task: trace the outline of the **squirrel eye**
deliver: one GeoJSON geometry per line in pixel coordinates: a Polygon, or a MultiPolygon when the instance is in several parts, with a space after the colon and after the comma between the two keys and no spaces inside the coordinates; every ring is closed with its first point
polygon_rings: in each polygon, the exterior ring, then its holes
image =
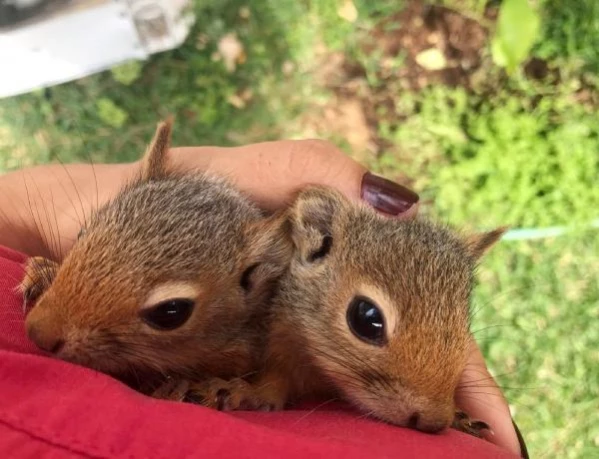
{"type": "Polygon", "coordinates": [[[349,305],[346,318],[350,329],[354,335],[363,341],[373,345],[381,346],[385,344],[385,323],[383,315],[380,309],[369,299],[362,297],[355,297],[349,305]]]}
{"type": "Polygon", "coordinates": [[[143,310],[140,314],[142,318],[150,327],[161,330],[173,330],[183,325],[190,318],[194,305],[194,301],[187,299],[171,299],[162,302],[148,309],[143,310]]]}
{"type": "Polygon", "coordinates": [[[78,240],[86,234],[86,230],[85,228],[81,228],[77,236],[77,240],[78,240]]]}

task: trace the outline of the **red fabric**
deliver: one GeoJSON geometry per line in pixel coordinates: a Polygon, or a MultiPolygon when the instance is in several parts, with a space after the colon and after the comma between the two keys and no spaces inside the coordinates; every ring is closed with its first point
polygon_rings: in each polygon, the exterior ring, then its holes
{"type": "Polygon", "coordinates": [[[242,412],[223,413],[197,406],[156,400],[141,395],[108,376],[41,355],[25,336],[21,301],[14,289],[22,274],[23,255],[0,247],[0,392],[0,457],[23,458],[72,458],[79,457],[128,458],[245,457],[275,458],[334,457],[352,458],[377,457],[509,458],[510,454],[488,443],[452,430],[437,436],[395,427],[362,417],[342,406],[325,405],[317,409],[290,410],[276,413],[242,412]]]}

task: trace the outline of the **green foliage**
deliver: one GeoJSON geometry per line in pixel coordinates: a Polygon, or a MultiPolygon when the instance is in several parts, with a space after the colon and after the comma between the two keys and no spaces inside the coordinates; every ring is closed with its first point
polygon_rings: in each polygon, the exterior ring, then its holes
{"type": "Polygon", "coordinates": [[[540,0],[540,10],[543,14],[542,24],[543,30],[543,37],[537,44],[535,48],[535,54],[542,58],[552,60],[559,60],[560,64],[567,63],[571,65],[581,64],[590,71],[595,72],[599,71],[599,18],[599,3],[595,0],[579,0],[568,2],[561,0],[540,0]]]}
{"type": "Polygon", "coordinates": [[[498,244],[482,262],[473,308],[474,312],[473,331],[485,354],[491,371],[496,377],[499,385],[503,386],[515,418],[525,437],[531,457],[589,458],[596,457],[599,438],[599,413],[595,402],[599,399],[599,351],[596,344],[599,340],[599,327],[592,326],[599,320],[599,239],[594,231],[578,235],[533,242],[514,242],[498,244]]]}
{"type": "Polygon", "coordinates": [[[599,129],[595,114],[564,96],[542,99],[535,104],[525,97],[500,93],[493,100],[468,94],[462,89],[450,90],[436,86],[417,97],[418,104],[408,104],[406,112],[407,120],[385,135],[401,149],[405,157],[419,159],[410,165],[420,176],[424,166],[428,175],[421,178],[420,189],[436,196],[436,210],[439,215],[455,223],[473,223],[483,227],[505,224],[528,227],[589,222],[596,217],[599,207],[599,187],[595,186],[599,171],[599,129]]]}
{"type": "Polygon", "coordinates": [[[528,56],[529,52],[536,41],[540,25],[540,20],[538,14],[531,6],[529,0],[503,0],[501,4],[495,32],[492,41],[492,50],[493,58],[496,64],[502,67],[506,67],[507,73],[513,73],[516,69],[528,56]]]}
{"type": "Polygon", "coordinates": [[[139,61],[133,60],[113,68],[110,71],[114,79],[118,82],[124,85],[128,86],[132,84],[141,74],[143,68],[143,64],[139,61]]]}
{"type": "Polygon", "coordinates": [[[120,108],[111,100],[101,96],[96,102],[96,106],[99,118],[106,124],[115,128],[121,128],[127,120],[128,116],[127,112],[120,108]]]}
{"type": "Polygon", "coordinates": [[[368,33],[376,21],[387,17],[401,10],[405,3],[405,0],[379,0],[375,1],[365,0],[314,0],[307,3],[307,16],[313,20],[315,25],[318,29],[318,39],[323,41],[330,49],[342,50],[353,58],[361,61],[366,60],[372,62],[376,60],[376,56],[364,56],[359,46],[368,38],[368,33]],[[347,21],[340,12],[346,3],[353,4],[357,12],[357,19],[353,22],[347,21]]]}

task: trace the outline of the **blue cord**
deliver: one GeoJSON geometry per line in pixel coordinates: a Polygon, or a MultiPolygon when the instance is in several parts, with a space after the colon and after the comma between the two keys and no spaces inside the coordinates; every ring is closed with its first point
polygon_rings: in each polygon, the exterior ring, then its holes
{"type": "MultiPolygon", "coordinates": [[[[500,239],[505,240],[528,240],[548,238],[562,235],[573,230],[571,227],[562,226],[560,227],[534,228],[523,228],[510,230],[500,239]]],[[[599,219],[598,219],[590,223],[590,227],[595,228],[599,228],[599,219]]]]}

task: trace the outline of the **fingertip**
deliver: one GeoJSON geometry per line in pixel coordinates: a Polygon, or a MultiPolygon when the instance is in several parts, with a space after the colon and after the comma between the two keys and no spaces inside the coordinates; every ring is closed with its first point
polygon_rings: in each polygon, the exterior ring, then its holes
{"type": "Polygon", "coordinates": [[[368,203],[378,211],[387,215],[404,219],[409,219],[414,217],[418,213],[419,195],[413,191],[395,182],[389,180],[383,177],[367,172],[363,175],[361,182],[360,195],[362,199],[368,203]]]}
{"type": "Polygon", "coordinates": [[[372,173],[363,165],[349,156],[332,143],[327,141],[311,139],[294,141],[293,147],[287,147],[291,173],[294,182],[328,186],[338,190],[351,200],[364,202],[382,214],[392,217],[403,219],[410,219],[415,217],[419,209],[419,198],[418,194],[402,185],[372,173]],[[293,172],[300,170],[299,174],[293,172]]]}
{"type": "Polygon", "coordinates": [[[183,170],[197,169],[208,170],[231,177],[234,183],[250,195],[261,205],[269,210],[275,210],[287,206],[297,191],[309,185],[321,185],[335,188],[352,201],[365,202],[382,214],[399,219],[412,219],[418,214],[420,200],[418,194],[404,186],[372,173],[368,169],[335,146],[330,142],[319,140],[282,140],[235,147],[180,147],[171,149],[173,163],[183,170]]]}
{"type": "Polygon", "coordinates": [[[456,392],[456,403],[461,410],[467,413],[470,418],[483,421],[490,426],[490,431],[483,431],[483,438],[520,456],[524,453],[521,440],[515,427],[508,404],[501,390],[488,370],[485,363],[484,358],[477,344],[473,339],[468,365],[462,374],[461,382],[462,388],[456,392]]]}
{"type": "Polygon", "coordinates": [[[420,202],[417,202],[414,204],[407,210],[403,213],[398,215],[397,218],[404,220],[409,220],[413,219],[417,216],[420,209],[420,202]]]}

